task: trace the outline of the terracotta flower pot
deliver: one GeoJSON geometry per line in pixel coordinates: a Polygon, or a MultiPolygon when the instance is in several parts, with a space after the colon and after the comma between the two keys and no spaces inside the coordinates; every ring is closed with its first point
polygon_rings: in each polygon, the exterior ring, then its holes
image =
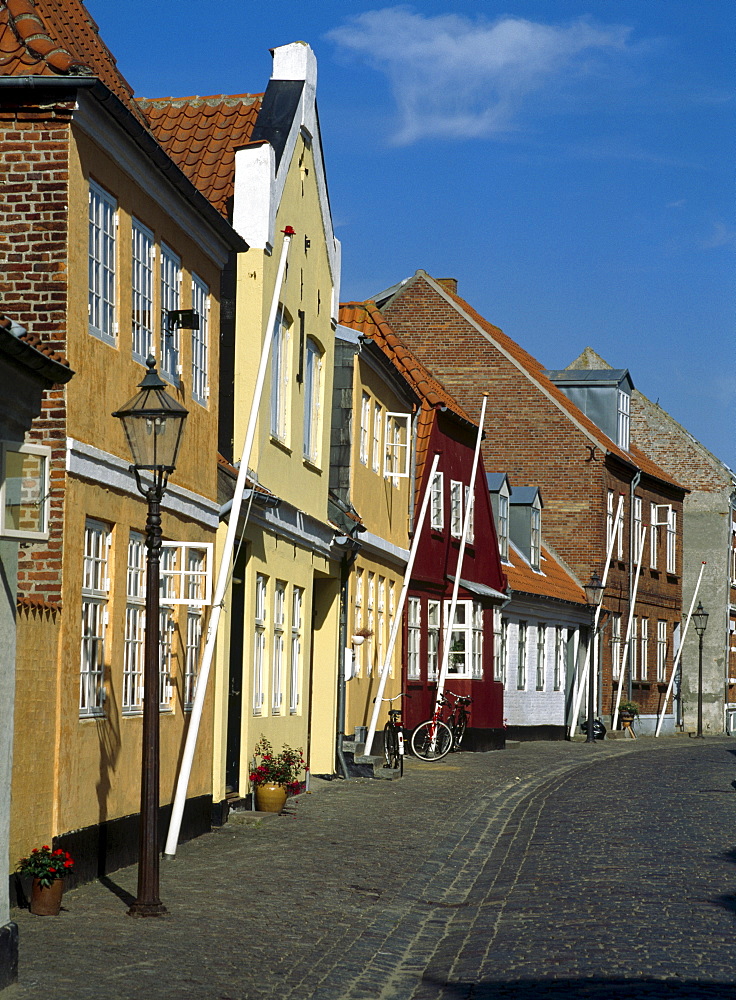
{"type": "Polygon", "coordinates": [[[287,790],[285,786],[280,784],[262,784],[256,786],[255,790],[256,804],[257,811],[266,812],[281,813],[287,798],[287,790]]]}
{"type": "Polygon", "coordinates": [[[43,887],[38,878],[33,878],[30,906],[30,912],[36,915],[58,915],[60,911],[64,885],[63,879],[56,879],[47,887],[43,887]]]}

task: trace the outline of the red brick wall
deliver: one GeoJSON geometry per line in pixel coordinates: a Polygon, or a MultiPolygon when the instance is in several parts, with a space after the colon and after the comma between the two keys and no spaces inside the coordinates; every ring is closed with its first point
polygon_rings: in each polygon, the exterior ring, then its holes
{"type": "MultiPolygon", "coordinates": [[[[0,201],[0,289],[2,312],[15,319],[57,352],[65,353],[67,294],[67,194],[71,103],[48,108],[0,108],[0,182],[3,186],[0,201]]],[[[49,542],[24,545],[20,547],[18,581],[19,597],[32,597],[54,605],[61,601],[61,577],[63,490],[65,459],[66,415],[65,388],[59,387],[45,393],[41,415],[35,420],[28,440],[52,448],[49,542]]]]}

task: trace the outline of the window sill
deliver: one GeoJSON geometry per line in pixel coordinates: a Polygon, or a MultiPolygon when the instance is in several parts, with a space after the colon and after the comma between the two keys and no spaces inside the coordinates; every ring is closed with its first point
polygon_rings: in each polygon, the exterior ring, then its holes
{"type": "Polygon", "coordinates": [[[143,710],[141,706],[140,708],[128,709],[124,709],[122,713],[123,719],[141,718],[143,714],[143,710]]]}
{"type": "Polygon", "coordinates": [[[316,464],[313,460],[306,457],[303,457],[303,463],[304,467],[310,471],[320,476],[323,474],[322,468],[316,464]]]}
{"type": "Polygon", "coordinates": [[[284,441],[277,437],[271,434],[270,439],[271,443],[280,450],[286,454],[290,456],[292,454],[292,450],[284,441]]]}
{"type": "Polygon", "coordinates": [[[110,335],[96,328],[89,326],[88,329],[89,334],[95,338],[113,347],[117,347],[117,337],[114,335],[110,335]]]}
{"type": "Polygon", "coordinates": [[[107,719],[106,713],[102,710],[95,712],[91,712],[83,715],[79,714],[79,721],[82,722],[98,721],[107,719]]]}

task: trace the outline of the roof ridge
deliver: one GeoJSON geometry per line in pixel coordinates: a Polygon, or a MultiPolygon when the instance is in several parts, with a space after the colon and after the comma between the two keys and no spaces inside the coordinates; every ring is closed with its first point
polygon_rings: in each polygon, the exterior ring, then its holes
{"type": "Polygon", "coordinates": [[[247,98],[250,103],[263,98],[263,93],[244,93],[236,94],[191,95],[184,97],[167,96],[163,97],[135,97],[136,103],[142,105],[152,105],[158,107],[166,106],[179,107],[197,102],[202,104],[225,103],[234,106],[239,103],[246,103],[247,98]]]}

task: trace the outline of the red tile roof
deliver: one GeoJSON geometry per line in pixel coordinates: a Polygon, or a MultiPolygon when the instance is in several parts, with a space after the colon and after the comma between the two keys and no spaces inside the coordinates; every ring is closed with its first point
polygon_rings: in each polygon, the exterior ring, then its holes
{"type": "Polygon", "coordinates": [[[142,116],[135,107],[132,88],[119,71],[114,57],[100,37],[98,27],[81,0],[0,0],[0,76],[96,76],[141,120],[142,116]]]}
{"type": "Polygon", "coordinates": [[[220,95],[204,97],[141,99],[136,102],[147,118],[152,132],[170,157],[197,188],[225,217],[229,217],[229,202],[233,194],[235,155],[236,149],[248,145],[262,102],[262,95],[243,94],[234,96],[220,95]]]}
{"type": "MultiPolygon", "coordinates": [[[[36,334],[29,332],[22,327],[23,332],[17,335],[17,340],[26,344],[50,359],[68,368],[70,367],[67,359],[65,355],[53,349],[36,334]]],[[[12,333],[12,326],[10,318],[0,314],[0,329],[6,330],[12,333]]]]}
{"type": "Polygon", "coordinates": [[[547,597],[579,604],[586,605],[586,597],[584,589],[579,585],[568,571],[557,561],[552,553],[543,544],[540,564],[540,572],[535,572],[528,563],[513,546],[509,545],[509,564],[503,564],[509,585],[515,593],[547,597]]]}

